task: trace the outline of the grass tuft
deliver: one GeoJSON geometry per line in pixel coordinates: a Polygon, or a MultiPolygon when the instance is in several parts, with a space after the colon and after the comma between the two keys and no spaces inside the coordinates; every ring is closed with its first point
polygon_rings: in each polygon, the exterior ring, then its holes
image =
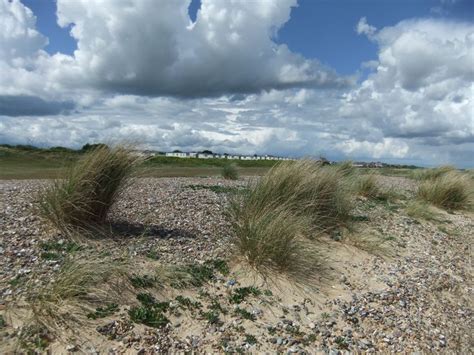
{"type": "Polygon", "coordinates": [[[245,193],[234,197],[231,203],[230,214],[235,246],[243,259],[258,270],[266,273],[271,270],[290,274],[299,279],[311,277],[317,265],[316,261],[317,249],[314,243],[310,241],[317,234],[344,226],[348,223],[351,206],[349,188],[341,173],[331,167],[325,167],[312,160],[301,160],[293,162],[283,162],[274,167],[245,193]]]}
{"type": "Polygon", "coordinates": [[[439,167],[430,169],[418,169],[414,171],[412,176],[414,179],[423,181],[426,180],[431,180],[436,179],[440,177],[449,172],[455,171],[456,169],[455,167],[451,166],[443,166],[439,167]]]}
{"type": "Polygon", "coordinates": [[[56,181],[44,190],[39,197],[39,210],[41,215],[61,230],[69,231],[73,229],[89,229],[103,224],[111,207],[128,182],[137,161],[136,157],[132,155],[128,149],[120,146],[115,148],[101,147],[88,153],[70,169],[65,179],[56,181]]]}
{"type": "Polygon", "coordinates": [[[474,189],[472,179],[470,179],[468,175],[457,171],[449,171],[433,179],[423,182],[419,187],[417,193],[417,197],[419,200],[427,202],[439,207],[450,210],[472,209],[474,205],[474,189]]]}
{"type": "Polygon", "coordinates": [[[415,200],[407,205],[406,209],[407,215],[413,218],[418,219],[423,219],[429,221],[440,221],[439,214],[435,212],[431,206],[427,203],[419,200],[415,200]]]}
{"type": "Polygon", "coordinates": [[[30,323],[46,329],[53,334],[59,334],[65,327],[72,330],[85,319],[84,315],[91,319],[103,316],[116,310],[116,306],[124,297],[125,291],[130,288],[126,274],[126,265],[118,262],[105,262],[93,259],[87,260],[68,260],[53,278],[47,283],[41,286],[34,282],[27,285],[28,289],[27,308],[32,312],[30,323]],[[103,309],[104,304],[108,305],[103,309]]]}
{"type": "Polygon", "coordinates": [[[239,176],[239,174],[236,166],[232,164],[228,164],[224,166],[223,165],[221,172],[221,174],[224,179],[233,180],[238,180],[239,176]]]}

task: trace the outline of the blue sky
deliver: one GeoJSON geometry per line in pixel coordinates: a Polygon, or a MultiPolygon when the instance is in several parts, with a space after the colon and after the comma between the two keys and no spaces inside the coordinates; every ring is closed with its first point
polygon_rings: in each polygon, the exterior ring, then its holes
{"type": "MultiPolygon", "coordinates": [[[[474,1],[464,0],[441,2],[437,0],[300,0],[297,7],[292,10],[291,19],[279,31],[275,42],[287,44],[290,49],[309,58],[314,58],[335,69],[339,74],[350,75],[362,69],[360,64],[366,61],[375,59],[377,54],[377,46],[365,37],[357,34],[354,29],[360,18],[365,16],[372,26],[379,28],[395,25],[402,20],[413,18],[428,17],[439,17],[470,21],[474,21],[474,1]]],[[[46,50],[51,54],[59,52],[71,55],[77,47],[76,41],[69,34],[71,27],[62,28],[56,23],[56,0],[20,0],[33,11],[37,18],[37,28],[50,39],[46,50]]],[[[200,6],[200,0],[192,0],[189,9],[190,18],[195,21],[197,12],[200,6]]]]}
{"type": "Polygon", "coordinates": [[[474,0],[237,0],[233,1],[199,0],[0,0],[0,143],[79,147],[86,143],[132,140],[145,149],[194,151],[208,149],[218,152],[299,156],[326,155],[329,159],[376,160],[424,165],[454,164],[465,167],[474,167],[474,111],[472,90],[474,79],[474,0]]]}

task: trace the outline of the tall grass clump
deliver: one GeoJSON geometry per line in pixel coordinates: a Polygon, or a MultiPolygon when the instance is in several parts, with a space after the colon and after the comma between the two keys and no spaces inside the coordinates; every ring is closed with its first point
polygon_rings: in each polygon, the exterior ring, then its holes
{"type": "Polygon", "coordinates": [[[236,180],[239,178],[239,174],[237,168],[234,164],[226,164],[228,165],[224,165],[221,170],[221,176],[225,179],[232,180],[236,180]]]}
{"type": "Polygon", "coordinates": [[[449,172],[456,171],[455,167],[446,165],[447,166],[441,166],[436,168],[428,169],[418,169],[414,171],[413,172],[413,178],[416,180],[420,180],[420,181],[437,179],[438,178],[449,172]]]}
{"type": "Polygon", "coordinates": [[[354,167],[352,162],[350,161],[344,161],[336,166],[336,168],[338,172],[342,177],[347,178],[355,175],[357,172],[356,168],[354,167]]]}
{"type": "Polygon", "coordinates": [[[450,171],[434,179],[428,180],[422,183],[419,187],[417,192],[417,196],[419,200],[425,201],[442,208],[451,210],[460,209],[472,209],[474,205],[474,189],[472,180],[465,174],[455,171],[450,171]]]}
{"type": "Polygon", "coordinates": [[[381,194],[380,189],[377,184],[376,177],[372,174],[367,175],[358,176],[354,183],[357,191],[359,195],[364,196],[368,198],[375,198],[381,194]]]}
{"type": "Polygon", "coordinates": [[[307,217],[311,220],[314,230],[325,231],[345,225],[349,219],[349,213],[351,209],[350,192],[346,181],[337,170],[330,167],[322,166],[311,160],[298,160],[300,161],[284,162],[277,165],[261,178],[256,185],[250,187],[249,192],[245,197],[245,202],[248,208],[258,212],[267,208],[275,210],[283,206],[294,215],[307,217]]]}
{"type": "Polygon", "coordinates": [[[349,189],[337,169],[322,166],[311,160],[301,160],[293,162],[282,162],[274,167],[243,194],[235,196],[231,204],[230,212],[235,243],[238,251],[248,263],[260,270],[271,269],[281,271],[301,277],[309,276],[309,270],[315,266],[316,254],[313,239],[319,233],[345,225],[349,219],[350,206],[349,189]]]}
{"type": "Polygon", "coordinates": [[[58,180],[44,190],[39,197],[39,207],[41,215],[57,227],[63,230],[78,228],[85,229],[102,225],[105,221],[111,207],[129,181],[137,161],[127,148],[120,146],[112,148],[105,147],[98,148],[88,153],[71,168],[64,179],[58,180]]]}

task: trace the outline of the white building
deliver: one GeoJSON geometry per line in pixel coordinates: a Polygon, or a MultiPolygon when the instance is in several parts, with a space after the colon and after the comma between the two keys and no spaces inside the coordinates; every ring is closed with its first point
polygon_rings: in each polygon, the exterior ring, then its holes
{"type": "Polygon", "coordinates": [[[170,157],[187,158],[188,157],[187,153],[181,152],[169,152],[165,154],[167,155],[165,156],[170,157]]]}

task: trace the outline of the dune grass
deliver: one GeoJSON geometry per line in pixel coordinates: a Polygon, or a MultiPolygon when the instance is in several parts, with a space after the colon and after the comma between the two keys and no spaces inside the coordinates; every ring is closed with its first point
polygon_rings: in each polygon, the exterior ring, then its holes
{"type": "Polygon", "coordinates": [[[234,197],[230,209],[232,228],[235,246],[242,258],[257,270],[266,272],[270,270],[290,274],[297,280],[306,280],[312,277],[314,270],[319,266],[317,248],[314,240],[319,234],[348,224],[351,207],[349,192],[346,181],[336,169],[322,166],[315,161],[307,160],[290,162],[282,162],[272,169],[256,183],[250,186],[247,192],[234,197]]]}
{"type": "Polygon", "coordinates": [[[221,170],[221,175],[224,179],[231,180],[238,180],[239,176],[239,174],[236,166],[232,164],[226,164],[228,165],[224,165],[221,170]]]}
{"type": "Polygon", "coordinates": [[[109,210],[129,181],[137,161],[127,148],[120,146],[114,148],[102,147],[98,148],[88,153],[70,168],[65,179],[54,181],[52,185],[43,190],[39,197],[39,210],[41,215],[59,229],[69,231],[73,229],[88,229],[102,225],[105,221],[109,210]]]}
{"type": "Polygon", "coordinates": [[[89,255],[87,259],[72,259],[67,261],[58,272],[48,283],[38,286],[37,280],[26,286],[28,290],[25,307],[32,313],[25,327],[39,327],[44,329],[53,336],[64,334],[65,328],[73,333],[78,324],[85,323],[94,318],[89,316],[99,309],[125,301],[125,296],[131,288],[127,275],[127,265],[121,262],[108,260],[106,262],[98,258],[89,255]]]}
{"type": "Polygon", "coordinates": [[[392,188],[383,188],[377,183],[377,179],[375,175],[371,173],[372,174],[360,175],[356,175],[352,177],[352,185],[355,193],[359,195],[359,196],[363,196],[369,199],[381,201],[392,201],[397,200],[401,196],[392,188]]]}
{"type": "Polygon", "coordinates": [[[407,215],[413,218],[418,219],[423,219],[429,221],[441,221],[439,214],[433,210],[433,207],[429,204],[423,201],[419,200],[415,200],[408,204],[406,208],[407,215]]]}
{"type": "Polygon", "coordinates": [[[436,168],[428,169],[420,169],[413,171],[413,173],[412,177],[416,180],[420,180],[420,181],[437,179],[438,178],[449,172],[455,171],[456,169],[455,167],[447,165],[443,166],[441,166],[436,168]]]}
{"type": "Polygon", "coordinates": [[[474,189],[472,180],[467,174],[457,171],[448,171],[432,179],[424,181],[419,187],[417,193],[417,197],[419,200],[427,202],[444,209],[453,210],[472,209],[474,205],[474,189]]]}

